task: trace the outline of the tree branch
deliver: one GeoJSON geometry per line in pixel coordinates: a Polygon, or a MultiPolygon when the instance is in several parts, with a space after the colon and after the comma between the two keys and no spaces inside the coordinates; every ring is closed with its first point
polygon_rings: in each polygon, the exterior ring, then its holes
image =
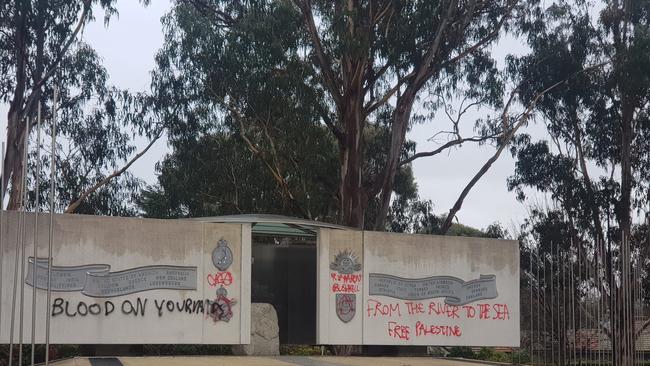
{"type": "Polygon", "coordinates": [[[316,27],[311,9],[311,5],[308,0],[304,1],[298,0],[294,0],[294,2],[301,11],[311,40],[316,54],[319,65],[322,71],[324,82],[338,107],[342,101],[342,96],[332,69],[329,59],[325,53],[316,27]]]}
{"type": "Polygon", "coordinates": [[[582,70],[548,87],[535,95],[528,105],[525,111],[517,116],[518,122],[511,127],[508,112],[510,106],[514,99],[514,95],[519,91],[516,89],[512,92],[508,102],[504,108],[502,116],[502,123],[505,129],[510,128],[506,133],[497,151],[486,162],[470,181],[461,193],[454,205],[450,210],[441,228],[441,232],[444,236],[449,229],[456,214],[461,208],[464,200],[471,190],[480,179],[489,169],[492,165],[499,157],[505,148],[513,138],[516,132],[528,119],[539,99],[547,93],[566,82],[571,78],[582,72],[590,71],[609,63],[605,62],[582,70]]]}
{"type": "Polygon", "coordinates": [[[162,135],[163,129],[161,128],[160,130],[143,150],[130,159],[125,166],[106,177],[82,193],[78,199],[73,202],[65,209],[64,213],[73,213],[79,206],[88,196],[107,184],[113,179],[121,175],[136,161],[145,154],[162,135]]]}
{"type": "Polygon", "coordinates": [[[224,25],[220,27],[229,27],[233,25],[235,21],[229,14],[213,6],[211,6],[204,1],[200,0],[182,0],[186,3],[195,7],[198,11],[203,12],[207,11],[213,14],[222,24],[224,25]]]}
{"type": "Polygon", "coordinates": [[[424,152],[417,153],[399,162],[400,167],[404,165],[408,164],[417,159],[424,157],[428,157],[436,155],[451,147],[467,142],[482,142],[496,137],[500,134],[493,134],[491,135],[478,137],[464,138],[455,139],[448,142],[436,149],[432,151],[424,152]]]}
{"type": "Polygon", "coordinates": [[[412,72],[400,79],[398,81],[395,86],[394,86],[385,93],[382,98],[378,99],[371,103],[371,102],[367,103],[365,107],[364,115],[368,116],[377,109],[383,105],[393,96],[398,92],[401,86],[405,84],[408,80],[412,78],[416,75],[415,72],[412,72]]]}
{"type": "Polygon", "coordinates": [[[39,93],[37,92],[54,73],[57,69],[60,63],[70,47],[83,27],[87,16],[91,8],[91,1],[87,0],[83,0],[84,6],[79,20],[73,32],[65,43],[61,50],[52,64],[42,77],[31,89],[31,93],[27,100],[23,115],[28,113],[35,104],[36,100],[39,93]]]}

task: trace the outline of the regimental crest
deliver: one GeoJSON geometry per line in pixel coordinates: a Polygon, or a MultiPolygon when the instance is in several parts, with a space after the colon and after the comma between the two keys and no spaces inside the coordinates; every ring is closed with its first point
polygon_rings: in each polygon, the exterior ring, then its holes
{"type": "Polygon", "coordinates": [[[356,294],[351,294],[340,293],[335,295],[336,307],[336,314],[342,322],[347,323],[353,319],[355,315],[356,311],[356,294]]]}
{"type": "Polygon", "coordinates": [[[346,250],[338,252],[335,257],[333,262],[329,265],[331,270],[339,272],[341,274],[351,274],[361,270],[361,264],[359,261],[357,256],[350,250],[346,249],[346,250]]]}
{"type": "Polygon", "coordinates": [[[213,249],[212,256],[212,261],[215,267],[221,271],[225,271],[229,268],[233,261],[233,255],[232,251],[229,247],[227,241],[222,238],[218,241],[217,246],[213,249]]]}
{"type": "Polygon", "coordinates": [[[219,321],[229,322],[233,315],[232,307],[237,302],[233,299],[227,297],[228,293],[226,289],[222,286],[216,292],[217,296],[215,300],[209,303],[208,316],[212,318],[215,323],[219,321]]]}

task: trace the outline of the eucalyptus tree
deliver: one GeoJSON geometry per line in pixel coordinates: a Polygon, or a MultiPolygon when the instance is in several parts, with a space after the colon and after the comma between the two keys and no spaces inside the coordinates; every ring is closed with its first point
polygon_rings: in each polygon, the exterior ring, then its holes
{"type": "MultiPolygon", "coordinates": [[[[22,189],[21,182],[25,177],[33,191],[35,181],[32,175],[23,177],[25,134],[31,135],[31,152],[35,150],[35,130],[39,103],[42,107],[44,135],[50,135],[53,112],[54,91],[58,90],[57,137],[57,203],[60,209],[70,212],[125,214],[134,212],[123,205],[140,183],[125,170],[138,155],[131,140],[135,135],[145,135],[153,140],[159,136],[158,125],[142,113],[147,102],[146,96],[120,91],[108,85],[108,73],[102,65],[100,57],[91,46],[83,41],[81,36],[86,25],[94,19],[94,12],[103,9],[105,26],[117,12],[114,0],[77,0],[73,1],[45,0],[13,0],[0,3],[0,103],[8,103],[7,128],[7,149],[2,176],[4,187],[10,191],[8,209],[16,209],[21,205],[22,189]]],[[[41,193],[45,194],[49,185],[48,157],[42,156],[43,169],[41,193]]],[[[43,138],[44,152],[50,151],[49,138],[43,138]]],[[[30,153],[31,164],[35,164],[35,155],[30,153]]],[[[34,193],[29,192],[32,202],[34,193]]]]}
{"type": "Polygon", "coordinates": [[[595,275],[594,282],[602,296],[609,295],[611,313],[607,328],[614,346],[615,364],[630,365],[637,333],[634,322],[633,285],[633,265],[638,267],[649,243],[635,233],[644,226],[636,218],[647,212],[650,184],[650,133],[649,106],[650,30],[649,26],[650,2],[645,1],[597,3],[598,12],[594,11],[592,2],[559,2],[551,5],[533,22],[528,25],[528,41],[533,53],[525,57],[511,60],[511,71],[530,81],[521,93],[530,96],[537,83],[542,85],[550,80],[567,79],[566,86],[550,91],[536,107],[548,131],[548,140],[536,140],[529,136],[521,136],[514,151],[517,158],[515,174],[509,179],[509,187],[518,191],[520,198],[525,199],[524,188],[528,187],[547,193],[563,212],[570,228],[571,238],[590,265],[605,269],[605,274],[595,275]]]}
{"type": "MultiPolygon", "coordinates": [[[[415,159],[434,155],[464,143],[494,141],[504,133],[499,124],[488,121],[480,125],[475,137],[460,134],[459,119],[455,117],[432,128],[448,138],[440,150],[403,155],[408,149],[405,136],[412,123],[447,119],[440,109],[455,97],[467,101],[455,116],[478,104],[501,105],[503,86],[487,47],[497,39],[515,15],[523,16],[526,10],[518,0],[461,1],[455,0],[427,1],[246,1],[188,0],[176,2],[174,8],[163,20],[166,36],[165,44],[159,55],[153,83],[162,110],[177,109],[173,117],[180,127],[169,135],[175,149],[221,124],[237,129],[252,153],[272,164],[266,168],[272,172],[285,197],[290,197],[281,167],[272,160],[277,153],[267,131],[285,129],[279,121],[298,112],[308,115],[303,125],[315,124],[326,127],[337,148],[337,189],[338,221],[351,226],[383,229],[393,193],[396,173],[415,159]],[[376,128],[386,129],[388,137],[381,165],[366,165],[380,160],[368,159],[367,137],[376,128]],[[373,222],[366,222],[368,209],[373,211],[373,222]]],[[[276,131],[288,135],[291,131],[276,131]]]]}

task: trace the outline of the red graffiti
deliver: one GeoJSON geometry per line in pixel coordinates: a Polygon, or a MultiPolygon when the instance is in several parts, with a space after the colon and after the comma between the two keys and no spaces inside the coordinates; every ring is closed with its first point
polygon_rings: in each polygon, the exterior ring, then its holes
{"type": "Polygon", "coordinates": [[[433,301],[429,303],[428,312],[429,315],[433,314],[446,316],[453,319],[459,317],[458,310],[459,312],[459,307],[455,305],[450,305],[439,302],[433,302],[433,301]]]}
{"type": "Polygon", "coordinates": [[[331,292],[334,293],[347,293],[352,294],[360,292],[360,284],[362,280],[362,274],[342,274],[335,272],[331,272],[331,281],[332,279],[331,292]]]}
{"type": "Polygon", "coordinates": [[[388,334],[390,337],[399,339],[404,340],[409,340],[410,338],[410,327],[405,325],[401,325],[395,322],[389,320],[388,325],[388,334]]]}
{"type": "Polygon", "coordinates": [[[401,316],[400,308],[400,304],[392,304],[394,303],[387,304],[383,304],[380,302],[375,300],[369,299],[367,305],[367,316],[370,317],[385,316],[389,317],[394,316],[401,316]]]}
{"type": "Polygon", "coordinates": [[[334,283],[331,289],[332,293],[358,293],[359,291],[359,286],[357,285],[345,284],[334,283]]]}
{"type": "Polygon", "coordinates": [[[490,319],[489,310],[490,312],[490,305],[488,304],[480,304],[476,305],[479,307],[479,319],[490,319]]]}
{"type": "Polygon", "coordinates": [[[408,314],[411,315],[418,314],[422,314],[426,311],[424,311],[424,305],[421,303],[407,302],[403,303],[406,305],[408,314]]]}
{"type": "Polygon", "coordinates": [[[460,337],[462,334],[461,328],[457,325],[453,326],[441,325],[426,325],[417,320],[415,328],[415,333],[416,337],[423,336],[436,335],[440,335],[448,337],[460,337]]]}
{"type": "Polygon", "coordinates": [[[390,302],[383,302],[373,299],[368,299],[367,303],[366,314],[367,317],[402,317],[402,310],[406,316],[421,315],[438,316],[450,319],[458,319],[463,318],[467,319],[490,320],[509,320],[511,319],[508,305],[503,303],[466,305],[459,306],[455,305],[448,305],[441,301],[421,302],[412,301],[390,302]]]}
{"type": "Polygon", "coordinates": [[[227,286],[231,285],[233,281],[233,277],[231,273],[232,272],[218,272],[214,274],[208,274],[207,276],[207,280],[208,284],[212,287],[221,286],[219,285],[227,286]]]}
{"type": "Polygon", "coordinates": [[[507,305],[505,304],[493,304],[493,309],[496,314],[492,317],[492,319],[499,320],[506,320],[510,319],[509,311],[507,305]]]}
{"type": "Polygon", "coordinates": [[[331,272],[331,277],[333,281],[348,283],[354,284],[361,283],[362,279],[362,275],[360,274],[343,274],[335,272],[331,272]]]}
{"type": "Polygon", "coordinates": [[[466,310],[466,317],[469,319],[474,318],[476,314],[476,311],[474,307],[470,305],[465,305],[461,307],[466,310]]]}

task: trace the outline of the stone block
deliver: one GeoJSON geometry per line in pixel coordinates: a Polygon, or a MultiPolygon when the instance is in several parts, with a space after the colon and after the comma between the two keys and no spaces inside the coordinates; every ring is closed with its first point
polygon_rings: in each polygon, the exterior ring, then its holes
{"type": "Polygon", "coordinates": [[[246,345],[233,345],[232,350],[234,355],[261,356],[270,356],[279,355],[279,332],[278,317],[273,305],[266,303],[253,303],[251,306],[251,335],[250,344],[246,345]]]}

